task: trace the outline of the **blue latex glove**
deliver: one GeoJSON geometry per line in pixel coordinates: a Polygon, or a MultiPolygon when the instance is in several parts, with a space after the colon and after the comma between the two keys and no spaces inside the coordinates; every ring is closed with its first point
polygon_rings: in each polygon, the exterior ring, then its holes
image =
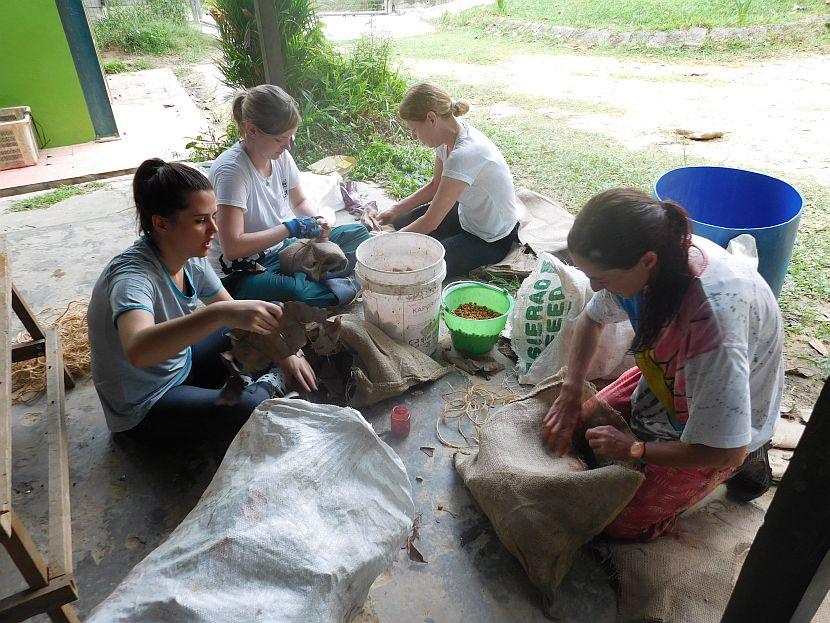
{"type": "Polygon", "coordinates": [[[299,238],[316,238],[322,236],[322,228],[315,217],[302,216],[288,221],[283,222],[292,237],[299,238]]]}

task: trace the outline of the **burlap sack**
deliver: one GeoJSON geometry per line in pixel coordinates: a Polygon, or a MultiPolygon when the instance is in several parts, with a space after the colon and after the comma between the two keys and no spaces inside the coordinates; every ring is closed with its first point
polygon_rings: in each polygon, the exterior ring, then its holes
{"type": "MultiPolygon", "coordinates": [[[[481,430],[479,447],[469,455],[455,454],[455,465],[463,480],[490,521],[504,546],[520,561],[532,583],[541,589],[545,612],[550,615],[557,588],[570,567],[577,550],[605,528],[629,502],[644,479],[641,473],[624,465],[611,464],[591,470],[576,456],[555,457],[544,445],[541,435],[541,422],[551,403],[559,393],[562,379],[560,375],[540,386],[531,396],[495,410],[481,430]]],[[[622,420],[608,405],[597,405],[596,421],[622,420]]],[[[595,393],[593,387],[586,383],[585,398],[595,393]]]]}
{"type": "Polygon", "coordinates": [[[354,356],[350,379],[346,382],[346,398],[350,406],[359,407],[371,405],[387,398],[399,395],[411,387],[423,382],[436,380],[452,371],[453,367],[439,364],[427,355],[408,345],[395,342],[381,330],[353,314],[338,316],[341,322],[340,337],[340,347],[348,349],[354,356]]]}
{"type": "MultiPolygon", "coordinates": [[[[756,505],[732,501],[716,494],[707,504],[683,515],[675,534],[665,536],[648,543],[611,543],[612,562],[617,572],[619,600],[618,605],[618,622],[623,623],[646,620],[658,623],[718,623],[721,619],[748,551],[764,519],[764,511],[756,505]]],[[[830,623],[830,597],[827,597],[813,619],[814,623],[830,623]]]]}
{"type": "Polygon", "coordinates": [[[303,271],[312,281],[320,281],[326,273],[343,271],[348,265],[348,260],[340,247],[336,244],[328,240],[313,240],[301,239],[279,251],[280,272],[289,276],[303,271]]]}

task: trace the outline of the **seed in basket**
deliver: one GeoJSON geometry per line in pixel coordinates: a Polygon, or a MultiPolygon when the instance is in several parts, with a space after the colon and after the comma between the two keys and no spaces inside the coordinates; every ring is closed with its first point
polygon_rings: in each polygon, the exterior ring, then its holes
{"type": "Polygon", "coordinates": [[[484,306],[479,305],[475,303],[469,302],[460,305],[453,311],[453,315],[463,318],[468,319],[482,320],[496,318],[502,315],[484,306]]]}

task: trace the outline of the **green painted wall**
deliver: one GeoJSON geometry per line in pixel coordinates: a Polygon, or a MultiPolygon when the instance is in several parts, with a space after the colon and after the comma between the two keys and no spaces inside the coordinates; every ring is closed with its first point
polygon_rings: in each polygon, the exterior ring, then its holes
{"type": "Polygon", "coordinates": [[[28,105],[49,140],[48,147],[76,144],[95,140],[95,134],[63,28],[54,0],[0,0],[0,60],[0,107],[28,105]]]}

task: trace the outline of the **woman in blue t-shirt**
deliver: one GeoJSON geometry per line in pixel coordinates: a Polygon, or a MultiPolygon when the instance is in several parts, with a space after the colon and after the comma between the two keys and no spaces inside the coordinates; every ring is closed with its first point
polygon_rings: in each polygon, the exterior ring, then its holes
{"type": "Polygon", "coordinates": [[[245,388],[240,399],[233,405],[219,404],[219,395],[228,375],[219,355],[231,348],[226,328],[239,328],[265,335],[278,328],[282,310],[277,304],[254,300],[236,301],[229,295],[205,259],[217,230],[215,220],[217,208],[212,187],[203,174],[185,165],[153,159],[143,162],[134,176],[133,191],[142,237],[108,264],[94,286],[88,313],[93,378],[111,432],[129,432],[140,437],[190,436],[212,429],[238,430],[258,404],[284,389],[284,378],[293,378],[304,391],[316,390],[316,375],[300,352],[281,361],[280,367],[245,388]],[[207,304],[198,308],[198,300],[207,304]]]}

